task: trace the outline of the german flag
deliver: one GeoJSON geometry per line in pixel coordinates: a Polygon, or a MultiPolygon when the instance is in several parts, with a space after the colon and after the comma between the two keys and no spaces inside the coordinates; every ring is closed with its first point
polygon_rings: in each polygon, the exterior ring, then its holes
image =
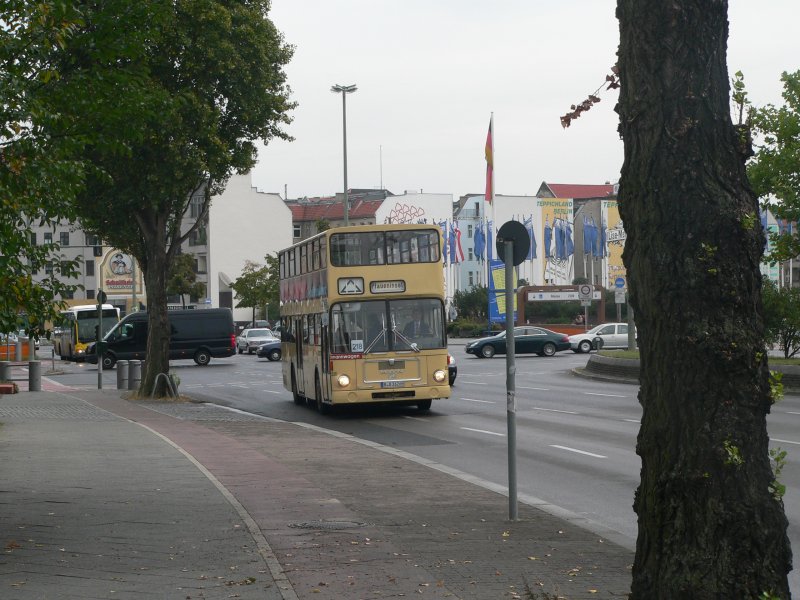
{"type": "Polygon", "coordinates": [[[486,177],[485,200],[490,203],[492,202],[493,198],[493,142],[492,136],[493,122],[493,116],[490,121],[485,147],[486,169],[486,177]]]}

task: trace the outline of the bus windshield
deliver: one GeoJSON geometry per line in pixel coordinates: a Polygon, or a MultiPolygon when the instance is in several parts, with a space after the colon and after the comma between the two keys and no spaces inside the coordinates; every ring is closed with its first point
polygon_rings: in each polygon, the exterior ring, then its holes
{"type": "Polygon", "coordinates": [[[331,346],[334,353],[372,353],[406,351],[418,352],[423,349],[440,349],[446,347],[443,304],[439,299],[414,299],[375,300],[356,302],[339,303],[333,306],[331,312],[331,346]]]}
{"type": "MultiPolygon", "coordinates": [[[[92,342],[96,340],[96,326],[98,325],[97,310],[88,310],[86,311],[80,311],[76,313],[77,326],[78,330],[78,341],[86,343],[92,342]]],[[[103,323],[103,330],[101,333],[101,337],[114,327],[118,321],[118,312],[116,308],[102,309],[103,323]]]]}

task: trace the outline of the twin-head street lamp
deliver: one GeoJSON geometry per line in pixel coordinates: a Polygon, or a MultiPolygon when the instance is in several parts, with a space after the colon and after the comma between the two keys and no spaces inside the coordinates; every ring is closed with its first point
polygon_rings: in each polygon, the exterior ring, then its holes
{"type": "Polygon", "coordinates": [[[332,93],[341,93],[343,102],[343,144],[344,166],[344,225],[349,226],[349,203],[348,194],[347,171],[347,145],[346,122],[346,95],[357,90],[356,84],[343,86],[335,83],[331,88],[332,93]]]}

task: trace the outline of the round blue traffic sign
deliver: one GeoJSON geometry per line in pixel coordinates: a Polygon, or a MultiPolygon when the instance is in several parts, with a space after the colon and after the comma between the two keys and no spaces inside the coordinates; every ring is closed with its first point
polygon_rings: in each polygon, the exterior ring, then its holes
{"type": "Polygon", "coordinates": [[[618,288],[624,288],[625,286],[625,282],[624,278],[618,276],[615,280],[615,287],[618,288]]]}

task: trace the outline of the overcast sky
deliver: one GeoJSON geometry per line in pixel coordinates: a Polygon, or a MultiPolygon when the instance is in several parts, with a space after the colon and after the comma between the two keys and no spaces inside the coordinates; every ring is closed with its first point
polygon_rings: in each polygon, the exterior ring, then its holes
{"type": "MultiPolygon", "coordinates": [[[[262,151],[252,181],[260,190],[295,197],[327,196],[343,191],[342,96],[329,91],[332,84],[357,85],[358,90],[347,98],[348,188],[384,187],[397,195],[407,190],[459,195],[483,192],[485,175],[484,147],[490,116],[494,112],[496,194],[534,195],[541,182],[593,184],[618,181],[623,149],[617,133],[616,91],[600,91],[602,101],[564,130],[558,118],[601,86],[615,60],[619,35],[613,0],[298,0],[273,0],[270,17],[289,43],[296,47],[294,58],[286,69],[293,99],[299,103],[288,130],[294,142],[274,141],[262,151]]],[[[753,103],[781,103],[780,73],[800,69],[800,0],[730,0],[729,72],[742,71],[753,103]]]]}

